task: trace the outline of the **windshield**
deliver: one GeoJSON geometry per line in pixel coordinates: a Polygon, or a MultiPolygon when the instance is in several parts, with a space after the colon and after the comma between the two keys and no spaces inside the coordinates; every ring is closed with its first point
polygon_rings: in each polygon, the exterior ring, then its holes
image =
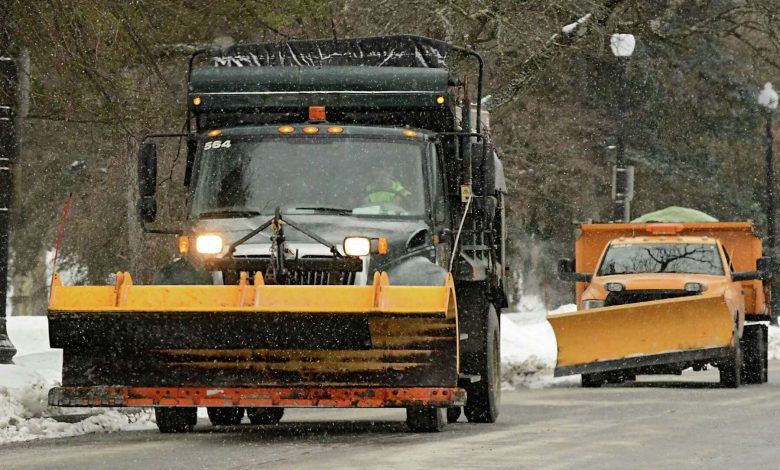
{"type": "Polygon", "coordinates": [[[191,214],[195,217],[242,217],[265,214],[272,215],[278,206],[283,213],[296,214],[330,213],[335,214],[399,216],[419,216],[425,213],[424,196],[422,146],[415,142],[339,137],[316,138],[278,137],[274,136],[261,139],[243,140],[224,138],[201,143],[199,165],[191,214]]]}
{"type": "Polygon", "coordinates": [[[599,276],[642,273],[682,273],[720,275],[724,274],[723,267],[716,244],[697,244],[675,243],[668,244],[611,245],[605,255],[597,274],[599,276]]]}

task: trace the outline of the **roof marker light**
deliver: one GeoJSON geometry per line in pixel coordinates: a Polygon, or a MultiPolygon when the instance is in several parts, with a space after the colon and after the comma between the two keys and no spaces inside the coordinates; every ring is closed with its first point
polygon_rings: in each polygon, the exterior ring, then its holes
{"type": "Polygon", "coordinates": [[[278,132],[282,134],[289,134],[293,133],[295,129],[291,126],[282,126],[278,128],[278,132]]]}
{"type": "Polygon", "coordinates": [[[310,106],[308,109],[309,122],[322,122],[326,121],[326,108],[323,106],[310,106]]]}
{"type": "Polygon", "coordinates": [[[307,126],[302,129],[305,134],[315,134],[319,132],[319,128],[314,126],[307,126]]]}
{"type": "Polygon", "coordinates": [[[403,136],[408,137],[415,137],[417,136],[417,132],[412,130],[406,129],[405,128],[402,132],[403,136]]]}
{"type": "Polygon", "coordinates": [[[651,224],[647,225],[646,230],[651,233],[655,235],[673,235],[683,231],[684,227],[682,224],[668,223],[658,223],[656,224],[651,224]]]}
{"type": "Polygon", "coordinates": [[[221,129],[215,129],[210,131],[206,134],[210,137],[216,137],[220,135],[221,135],[222,132],[221,129]]]}

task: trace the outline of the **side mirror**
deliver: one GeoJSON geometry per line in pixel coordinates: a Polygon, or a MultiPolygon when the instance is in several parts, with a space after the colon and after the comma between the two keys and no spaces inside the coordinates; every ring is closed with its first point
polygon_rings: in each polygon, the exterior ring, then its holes
{"type": "Polygon", "coordinates": [[[772,278],[773,273],[772,258],[764,256],[756,259],[756,271],[750,272],[738,272],[732,273],[732,281],[763,280],[768,280],[772,278]]]}
{"type": "Polygon", "coordinates": [[[140,145],[138,156],[138,182],[140,198],[137,205],[137,210],[139,218],[144,222],[150,223],[154,221],[156,217],[156,200],[155,196],[156,190],[157,168],[157,153],[156,144],[145,142],[140,145]]]}
{"type": "Polygon", "coordinates": [[[584,282],[589,283],[592,279],[592,273],[575,273],[575,260],[571,259],[563,258],[558,261],[558,276],[560,280],[571,282],[584,282]]]}
{"type": "Polygon", "coordinates": [[[193,136],[187,138],[186,146],[187,150],[185,171],[184,182],[185,187],[189,187],[193,173],[193,169],[197,147],[198,142],[193,136]]]}

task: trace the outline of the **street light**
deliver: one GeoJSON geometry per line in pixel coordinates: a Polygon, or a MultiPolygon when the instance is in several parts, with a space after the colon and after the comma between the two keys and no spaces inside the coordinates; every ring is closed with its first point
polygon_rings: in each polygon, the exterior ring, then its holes
{"type": "MultiPolygon", "coordinates": [[[[773,88],[771,83],[767,82],[761,91],[758,96],[758,104],[764,108],[766,117],[766,207],[767,231],[767,243],[769,254],[775,256],[776,236],[776,229],[774,199],[773,139],[773,115],[778,106],[778,95],[773,88]]],[[[780,303],[780,295],[772,295],[771,300],[770,316],[772,324],[777,325],[778,321],[777,314],[780,303]]],[[[776,287],[780,287],[777,282],[772,280],[772,293],[780,293],[776,287]]]]}
{"type": "Polygon", "coordinates": [[[627,175],[628,171],[625,164],[624,124],[626,115],[627,101],[627,93],[626,72],[628,61],[635,49],[635,37],[630,34],[613,34],[610,39],[610,48],[618,60],[618,95],[617,118],[617,151],[614,186],[615,190],[615,205],[612,221],[617,222],[628,222],[630,218],[630,204],[628,192],[627,175]]]}

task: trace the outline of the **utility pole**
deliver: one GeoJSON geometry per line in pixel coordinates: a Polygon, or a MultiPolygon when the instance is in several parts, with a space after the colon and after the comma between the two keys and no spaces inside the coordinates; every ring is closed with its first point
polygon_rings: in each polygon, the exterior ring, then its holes
{"type": "Polygon", "coordinates": [[[10,212],[12,199],[14,191],[14,177],[13,170],[18,150],[15,128],[14,113],[18,80],[17,65],[11,53],[11,39],[9,14],[6,8],[0,11],[0,364],[6,364],[11,363],[16,350],[7,333],[6,315],[10,233],[10,212]]]}

